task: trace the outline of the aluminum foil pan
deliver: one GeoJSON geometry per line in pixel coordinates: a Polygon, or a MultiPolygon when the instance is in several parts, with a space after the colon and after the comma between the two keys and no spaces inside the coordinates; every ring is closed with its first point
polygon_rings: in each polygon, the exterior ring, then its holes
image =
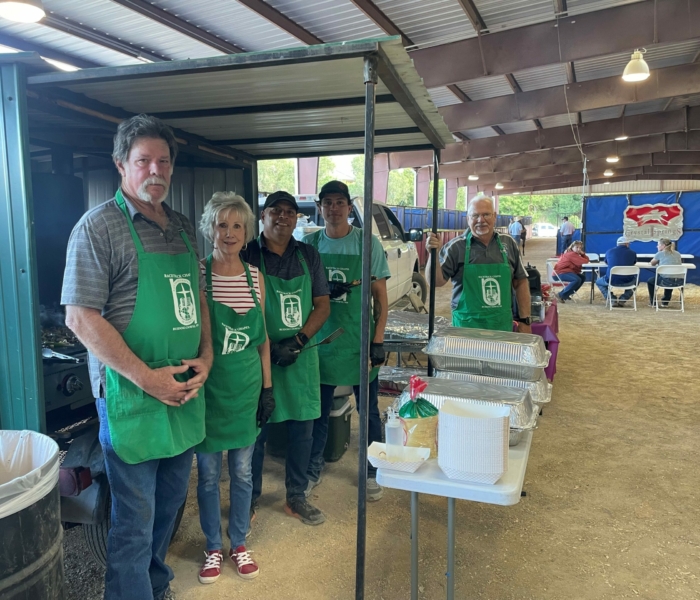
{"type": "Polygon", "coordinates": [[[539,405],[548,403],[551,399],[552,386],[543,373],[539,380],[535,381],[525,381],[517,379],[511,379],[499,377],[492,377],[463,372],[445,371],[436,370],[434,374],[435,378],[456,380],[504,386],[512,388],[524,389],[528,390],[534,403],[539,405]]]}
{"type": "MultiPolygon", "coordinates": [[[[385,330],[385,341],[408,340],[428,340],[429,320],[429,315],[425,314],[406,311],[392,310],[388,312],[387,323],[385,330]]],[[[447,328],[450,324],[449,320],[443,317],[436,316],[434,323],[435,329],[442,328],[447,328]]]]}
{"type": "MultiPolygon", "coordinates": [[[[524,389],[511,388],[495,385],[426,377],[424,380],[429,384],[421,396],[439,409],[445,400],[452,400],[460,402],[489,402],[509,405],[511,409],[510,414],[510,429],[530,430],[535,427],[539,409],[533,402],[528,391],[524,389]]],[[[406,403],[410,401],[410,394],[406,389],[396,401],[396,408],[400,408],[406,403]]]]}
{"type": "Polygon", "coordinates": [[[418,367],[418,368],[384,366],[380,368],[378,376],[380,387],[397,391],[398,392],[403,392],[404,388],[408,385],[411,375],[417,375],[424,379],[427,375],[427,369],[418,367]]]}

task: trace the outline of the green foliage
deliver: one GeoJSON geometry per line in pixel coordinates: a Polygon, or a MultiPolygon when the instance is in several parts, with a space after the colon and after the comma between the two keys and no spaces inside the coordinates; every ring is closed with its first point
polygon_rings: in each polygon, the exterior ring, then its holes
{"type": "Polygon", "coordinates": [[[459,187],[458,190],[456,202],[456,209],[462,211],[466,211],[466,191],[467,191],[465,187],[459,187]]]}
{"type": "MultiPolygon", "coordinates": [[[[446,180],[440,179],[438,187],[438,208],[445,208],[445,200],[446,184],[446,180]]],[[[431,180],[430,185],[428,200],[428,207],[432,209],[433,203],[433,183],[431,180]]]]}
{"type": "Polygon", "coordinates": [[[563,194],[559,195],[500,195],[499,200],[499,213],[504,215],[523,216],[531,216],[533,222],[547,222],[556,226],[560,225],[563,216],[567,216],[572,223],[578,228],[581,223],[582,195],[575,195],[563,194]]]}
{"type": "Polygon", "coordinates": [[[295,163],[294,159],[278,159],[276,160],[266,160],[258,161],[258,188],[260,192],[268,194],[280,190],[284,190],[291,194],[296,194],[295,169],[295,163]]]}
{"type": "Polygon", "coordinates": [[[388,185],[387,204],[393,205],[414,206],[415,176],[415,172],[409,168],[406,169],[392,170],[389,175],[388,185]]]}
{"type": "Polygon", "coordinates": [[[332,157],[322,156],[319,160],[317,193],[323,185],[329,181],[336,179],[335,172],[336,166],[332,157]]]}
{"type": "Polygon", "coordinates": [[[351,165],[353,174],[355,179],[348,184],[351,197],[364,197],[364,155],[358,155],[352,158],[351,165]]]}

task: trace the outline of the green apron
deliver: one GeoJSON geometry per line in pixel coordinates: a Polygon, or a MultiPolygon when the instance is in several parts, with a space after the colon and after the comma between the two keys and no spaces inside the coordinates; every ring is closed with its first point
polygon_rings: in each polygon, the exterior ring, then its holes
{"type": "MultiPolygon", "coordinates": [[[[320,390],[318,353],[316,347],[302,351],[294,364],[287,367],[282,367],[272,364],[271,371],[276,407],[268,422],[275,423],[291,420],[304,421],[316,419],[320,416],[320,390]]],[[[267,275],[264,260],[261,241],[258,237],[260,248],[260,269],[264,277],[266,294],[265,309],[265,318],[268,335],[271,343],[293,336],[301,330],[313,308],[311,278],[306,262],[297,248],[296,255],[304,270],[304,275],[287,280],[267,275]]],[[[314,344],[311,339],[308,345],[314,344]]]]}
{"type": "Polygon", "coordinates": [[[503,263],[485,264],[469,264],[472,235],[470,231],[466,238],[465,259],[463,269],[463,289],[458,304],[457,309],[453,311],[452,324],[457,327],[507,331],[512,331],[513,327],[512,302],[512,275],[506,252],[499,238],[495,237],[503,257],[503,263]]]}
{"type": "MultiPolygon", "coordinates": [[[[181,360],[198,357],[201,332],[201,315],[199,303],[199,267],[196,255],[184,230],[179,231],[189,251],[175,255],[145,252],[136,232],[122,193],[119,189],[116,194],[116,201],[126,218],[136,248],[138,261],[138,284],[136,301],[132,317],[123,335],[124,341],[134,354],[152,368],[181,365],[181,360]]],[[[135,464],[150,460],[176,456],[201,442],[205,434],[204,416],[205,412],[204,388],[200,388],[197,397],[178,407],[168,406],[148,395],[128,379],[106,366],[106,403],[111,441],[117,455],[127,464],[135,464]]],[[[178,381],[186,381],[194,375],[190,370],[175,377],[178,381]]]]}
{"type": "Polygon", "coordinates": [[[265,342],[265,330],[262,313],[247,264],[243,263],[251,295],[256,305],[244,315],[239,315],[231,308],[213,299],[211,256],[206,260],[207,301],[210,313],[214,358],[213,364],[205,385],[206,409],[206,438],[195,450],[199,452],[211,453],[250,446],[255,442],[259,432],[256,421],[258,403],[263,381],[262,368],[258,347],[265,342]]]}
{"type": "MultiPolygon", "coordinates": [[[[329,317],[317,335],[318,339],[323,339],[340,327],[344,328],[344,334],[330,344],[318,347],[320,370],[320,382],[327,385],[344,386],[354,386],[360,383],[361,318],[362,314],[360,287],[353,292],[330,300],[331,310],[329,317]]],[[[362,278],[362,245],[358,244],[358,255],[350,255],[326,253],[319,253],[325,268],[328,281],[350,282],[362,278]]],[[[324,231],[318,230],[308,242],[317,249],[324,231]]],[[[379,368],[371,369],[370,382],[376,378],[379,368]]],[[[371,320],[370,340],[374,338],[375,324],[371,320]]]]}

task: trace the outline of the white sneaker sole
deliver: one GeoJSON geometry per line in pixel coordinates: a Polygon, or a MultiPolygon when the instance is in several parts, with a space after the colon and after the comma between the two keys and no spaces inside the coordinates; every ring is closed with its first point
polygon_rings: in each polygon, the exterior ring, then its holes
{"type": "Polygon", "coordinates": [[[217,577],[202,577],[200,574],[198,577],[199,582],[203,584],[211,584],[217,581],[220,576],[220,575],[215,576],[217,577]]]}

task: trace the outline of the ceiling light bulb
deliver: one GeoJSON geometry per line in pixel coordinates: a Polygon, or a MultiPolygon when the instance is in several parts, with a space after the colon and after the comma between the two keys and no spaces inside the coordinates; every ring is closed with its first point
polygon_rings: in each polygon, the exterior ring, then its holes
{"type": "Polygon", "coordinates": [[[637,49],[632,53],[630,61],[625,68],[622,77],[623,80],[627,82],[638,82],[646,80],[650,75],[649,65],[643,60],[643,54],[647,51],[644,49],[641,50],[637,49]]]}
{"type": "Polygon", "coordinates": [[[608,169],[604,171],[604,176],[609,177],[613,176],[613,171],[609,169],[608,169]]]}
{"type": "Polygon", "coordinates": [[[512,195],[518,195],[521,193],[517,191],[512,193],[514,194],[512,195]]]}
{"type": "Polygon", "coordinates": [[[615,141],[624,141],[628,139],[628,136],[624,134],[614,138],[615,141]]]}
{"type": "Polygon", "coordinates": [[[41,0],[16,0],[14,1],[0,1],[0,17],[16,22],[27,23],[36,23],[46,16],[42,5],[41,0]]]}
{"type": "Polygon", "coordinates": [[[604,184],[605,185],[610,185],[610,182],[609,181],[605,181],[604,184]]]}
{"type": "Polygon", "coordinates": [[[619,157],[617,155],[613,155],[606,158],[606,162],[611,163],[616,163],[619,161],[619,157]]]}
{"type": "Polygon", "coordinates": [[[480,178],[479,177],[478,175],[469,175],[468,178],[468,180],[472,181],[476,181],[480,178]]]}
{"type": "Polygon", "coordinates": [[[498,183],[495,185],[495,189],[499,189],[499,190],[504,188],[503,184],[502,183],[498,183]]]}

